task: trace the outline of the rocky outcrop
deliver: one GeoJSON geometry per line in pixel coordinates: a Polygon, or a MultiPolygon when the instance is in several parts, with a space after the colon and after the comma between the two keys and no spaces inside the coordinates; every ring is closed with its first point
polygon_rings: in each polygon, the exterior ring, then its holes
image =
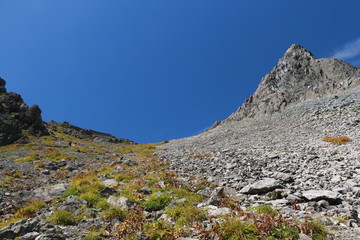
{"type": "Polygon", "coordinates": [[[92,130],[88,129],[84,129],[70,124],[67,122],[58,123],[54,121],[47,122],[47,126],[49,130],[58,132],[72,136],[81,139],[85,139],[92,140],[99,143],[117,143],[130,144],[134,144],[134,142],[126,139],[118,138],[115,137],[109,134],[92,130]]]}
{"type": "Polygon", "coordinates": [[[48,134],[47,130],[43,121],[41,117],[41,109],[36,105],[31,106],[33,107],[28,107],[19,94],[12,92],[8,93],[5,87],[6,81],[0,78],[0,145],[5,145],[10,144],[16,141],[21,139],[26,140],[28,135],[40,136],[48,134]]]}
{"type": "Polygon", "coordinates": [[[261,81],[256,91],[253,95],[246,99],[242,106],[235,112],[228,117],[224,122],[239,120],[250,117],[269,115],[275,112],[283,110],[291,104],[324,96],[328,94],[341,92],[360,84],[360,69],[353,66],[338,59],[318,59],[309,51],[297,44],[293,44],[286,52],[284,56],[279,61],[272,71],[265,76],[261,81]]]}

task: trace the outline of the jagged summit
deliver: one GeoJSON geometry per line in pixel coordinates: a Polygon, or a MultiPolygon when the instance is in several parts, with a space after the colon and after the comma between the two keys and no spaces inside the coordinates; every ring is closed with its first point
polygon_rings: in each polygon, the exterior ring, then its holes
{"type": "Polygon", "coordinates": [[[294,55],[299,55],[297,56],[304,55],[304,56],[306,55],[314,58],[314,56],[309,50],[298,44],[292,44],[288,50],[285,53],[283,57],[283,58],[286,57],[288,58],[293,56],[294,55]]]}
{"type": "Polygon", "coordinates": [[[235,112],[222,122],[238,120],[248,117],[253,117],[263,115],[268,115],[284,109],[291,104],[306,100],[324,96],[328,94],[340,92],[355,86],[360,85],[360,69],[344,62],[338,59],[318,59],[308,50],[297,44],[293,44],[285,53],[270,73],[263,77],[257,89],[253,95],[246,99],[243,105],[235,112]]]}

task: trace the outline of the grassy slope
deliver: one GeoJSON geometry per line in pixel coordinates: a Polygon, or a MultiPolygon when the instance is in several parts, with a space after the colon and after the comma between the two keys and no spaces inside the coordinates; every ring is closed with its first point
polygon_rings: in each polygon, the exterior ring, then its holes
{"type": "Polygon", "coordinates": [[[209,216],[206,208],[196,206],[206,198],[196,192],[206,188],[214,189],[217,184],[210,183],[198,176],[191,179],[182,179],[175,173],[167,169],[168,163],[158,161],[155,154],[157,144],[121,145],[101,145],[85,140],[78,139],[61,133],[54,132],[51,136],[32,138],[29,144],[16,144],[0,147],[1,158],[11,159],[15,167],[10,170],[3,168],[0,183],[1,188],[15,190],[32,189],[41,185],[41,178],[55,179],[54,183],[61,182],[68,182],[70,186],[64,196],[46,204],[36,201],[19,204],[15,210],[11,212],[13,216],[7,219],[3,218],[0,228],[20,219],[33,217],[39,211],[45,212],[49,209],[57,209],[67,197],[71,195],[86,201],[86,205],[82,206],[84,210],[93,208],[98,209],[99,214],[93,215],[84,212],[78,215],[62,210],[57,210],[46,220],[55,224],[64,225],[77,225],[82,220],[88,218],[100,218],[104,225],[99,227],[78,230],[88,235],[83,239],[99,239],[109,237],[115,237],[121,239],[138,239],[140,232],[146,239],[173,239],[184,236],[195,236],[201,239],[298,239],[300,232],[306,233],[314,239],[325,239],[327,233],[319,223],[310,221],[300,222],[284,219],[277,211],[266,206],[245,211],[241,209],[240,204],[226,197],[219,197],[221,201],[219,208],[226,207],[231,209],[231,213],[213,218],[209,216]],[[120,193],[114,198],[125,197],[131,200],[134,204],[131,209],[125,210],[112,206],[107,202],[108,196],[101,195],[100,191],[105,188],[101,180],[103,176],[122,183],[117,186],[110,186],[120,193]],[[48,175],[39,174],[47,164],[60,161],[79,161],[85,164],[78,172],[73,172],[63,168],[53,171],[48,175]],[[144,193],[143,188],[151,189],[151,194],[144,193]],[[161,219],[153,213],[164,214],[161,219]]]}

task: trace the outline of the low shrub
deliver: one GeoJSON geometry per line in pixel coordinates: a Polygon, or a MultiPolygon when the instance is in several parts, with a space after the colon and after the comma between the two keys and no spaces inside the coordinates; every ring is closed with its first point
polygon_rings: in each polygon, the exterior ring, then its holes
{"type": "Polygon", "coordinates": [[[323,141],[327,142],[331,142],[331,143],[340,145],[341,144],[345,144],[351,141],[351,139],[350,138],[346,136],[334,137],[329,137],[327,136],[323,138],[323,141]]]}

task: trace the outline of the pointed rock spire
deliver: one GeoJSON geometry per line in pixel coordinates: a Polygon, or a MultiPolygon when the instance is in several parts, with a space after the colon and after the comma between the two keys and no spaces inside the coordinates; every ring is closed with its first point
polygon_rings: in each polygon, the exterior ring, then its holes
{"type": "Polygon", "coordinates": [[[247,117],[253,117],[263,115],[268,115],[274,112],[283,110],[290,104],[309,99],[313,99],[327,94],[340,92],[355,86],[360,85],[360,69],[337,59],[317,59],[311,52],[300,45],[296,44],[292,44],[291,46],[280,59],[277,64],[270,73],[263,77],[257,89],[253,95],[246,99],[243,105],[235,112],[228,117],[224,122],[236,120],[240,120],[247,117]]]}

